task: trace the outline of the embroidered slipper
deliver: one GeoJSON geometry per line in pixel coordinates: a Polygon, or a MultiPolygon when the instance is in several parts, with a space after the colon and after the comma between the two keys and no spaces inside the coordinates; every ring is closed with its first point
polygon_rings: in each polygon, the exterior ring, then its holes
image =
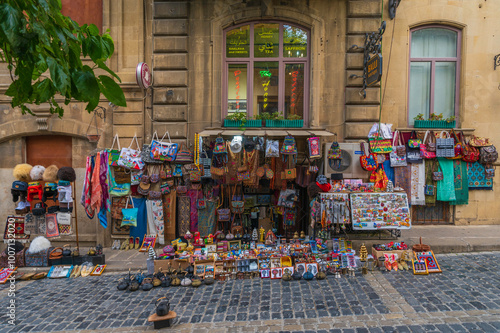
{"type": "Polygon", "coordinates": [[[137,251],[140,247],[140,239],[141,238],[137,237],[135,239],[135,249],[137,249],[137,251]]]}
{"type": "Polygon", "coordinates": [[[125,241],[127,240],[123,240],[120,247],[120,250],[128,250],[129,246],[127,242],[125,241]]]}
{"type": "Polygon", "coordinates": [[[134,237],[130,237],[129,240],[129,249],[134,249],[134,237]]]}

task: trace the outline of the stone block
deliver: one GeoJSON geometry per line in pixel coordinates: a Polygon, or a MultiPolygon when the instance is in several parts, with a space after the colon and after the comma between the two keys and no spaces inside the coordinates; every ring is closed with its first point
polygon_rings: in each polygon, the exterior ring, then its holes
{"type": "Polygon", "coordinates": [[[154,69],[187,69],[188,65],[188,57],[187,53],[170,53],[166,54],[154,54],[154,69]]]}
{"type": "Polygon", "coordinates": [[[346,69],[362,69],[363,67],[363,59],[364,55],[361,53],[350,53],[346,54],[346,69]]]}
{"type": "Polygon", "coordinates": [[[158,2],[154,4],[154,8],[155,18],[186,18],[188,15],[188,2],[158,2]]]}
{"type": "Polygon", "coordinates": [[[379,0],[371,1],[354,1],[350,0],[348,4],[348,17],[363,17],[361,16],[369,17],[373,17],[375,16],[380,17],[381,13],[381,4],[379,0]]]}
{"type": "Polygon", "coordinates": [[[351,123],[347,122],[345,125],[345,139],[366,139],[367,136],[370,130],[373,125],[373,122],[363,123],[351,123]]]}
{"type": "Polygon", "coordinates": [[[353,52],[362,53],[364,52],[363,48],[365,41],[365,36],[360,34],[361,35],[351,35],[347,36],[347,43],[346,45],[348,52],[353,52]],[[349,49],[354,45],[358,46],[358,48],[354,49],[349,49]]]}
{"type": "Polygon", "coordinates": [[[143,113],[119,112],[115,112],[113,115],[113,125],[135,125],[142,124],[144,116],[143,113]]]}
{"type": "Polygon", "coordinates": [[[153,120],[162,122],[171,121],[187,121],[187,105],[155,105],[153,111],[153,120]]]}
{"type": "Polygon", "coordinates": [[[380,18],[347,18],[347,34],[353,34],[368,33],[378,31],[380,24],[380,18]]]}
{"type": "Polygon", "coordinates": [[[161,35],[188,35],[188,19],[159,19],[154,21],[154,25],[153,28],[154,34],[161,35]]]}
{"type": "Polygon", "coordinates": [[[154,123],[153,126],[153,131],[157,131],[159,133],[164,133],[168,131],[172,139],[183,139],[187,138],[187,123],[185,122],[170,122],[168,123],[154,123]]]}
{"type": "Polygon", "coordinates": [[[156,36],[154,43],[154,52],[188,52],[188,37],[182,36],[156,36]]]}
{"type": "Polygon", "coordinates": [[[179,70],[175,71],[176,70],[169,70],[167,71],[155,71],[154,82],[154,86],[187,86],[188,80],[188,71],[179,70]]]}
{"type": "Polygon", "coordinates": [[[360,87],[346,87],[346,104],[379,104],[380,98],[379,88],[366,88],[366,98],[363,97],[360,87]]]}
{"type": "Polygon", "coordinates": [[[359,121],[363,122],[370,121],[378,121],[379,113],[379,106],[372,106],[350,105],[346,105],[346,113],[345,118],[347,122],[354,122],[359,121]]]}
{"type": "MultiPolygon", "coordinates": [[[[362,79],[363,74],[363,70],[347,70],[346,73],[346,78],[347,86],[360,86],[360,88],[363,84],[363,77],[362,79]],[[351,78],[351,75],[356,75],[361,77],[355,77],[351,78]]],[[[376,87],[380,86],[380,82],[377,82],[372,85],[372,87],[376,87]]]]}
{"type": "Polygon", "coordinates": [[[187,92],[187,88],[159,88],[154,91],[154,95],[153,99],[155,104],[183,104],[187,103],[187,98],[188,94],[187,92]]]}
{"type": "Polygon", "coordinates": [[[120,143],[121,147],[128,147],[130,144],[130,140],[135,134],[138,138],[142,138],[143,134],[143,128],[142,124],[138,124],[136,125],[121,125],[113,126],[113,131],[116,135],[117,133],[120,138],[120,143]],[[131,138],[129,139],[125,139],[125,144],[122,144],[122,139],[125,138],[131,138]]]}

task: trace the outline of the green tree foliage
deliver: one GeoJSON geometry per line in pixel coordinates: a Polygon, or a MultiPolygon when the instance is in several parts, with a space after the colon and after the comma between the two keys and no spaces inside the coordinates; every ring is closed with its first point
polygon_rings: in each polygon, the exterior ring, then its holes
{"type": "Polygon", "coordinates": [[[121,82],[120,78],[106,66],[105,61],[111,57],[114,51],[114,43],[108,32],[101,34],[94,24],[80,26],[70,18],[61,14],[61,0],[2,0],[0,4],[0,56],[2,61],[6,61],[13,81],[5,94],[12,97],[11,107],[20,107],[23,114],[32,112],[25,104],[33,104],[49,103],[51,112],[63,116],[63,109],[56,101],[55,97],[58,93],[64,97],[64,104],[69,104],[72,99],[88,103],[86,109],[89,113],[98,105],[101,93],[111,102],[118,106],[126,106],[126,101],[122,89],[110,76],[104,75],[95,76],[94,70],[100,68],[121,82]],[[91,58],[93,67],[82,64],[81,55],[91,58]]]}

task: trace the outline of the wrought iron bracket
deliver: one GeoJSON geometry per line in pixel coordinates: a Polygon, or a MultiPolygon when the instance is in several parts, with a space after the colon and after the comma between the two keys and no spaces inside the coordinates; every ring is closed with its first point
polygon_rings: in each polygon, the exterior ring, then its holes
{"type": "Polygon", "coordinates": [[[500,54],[497,54],[494,58],[494,69],[495,71],[497,67],[500,67],[500,54]]]}
{"type": "Polygon", "coordinates": [[[396,10],[399,5],[401,1],[402,0],[389,0],[389,9],[388,7],[389,12],[389,16],[391,20],[395,18],[396,14],[396,10]]]}
{"type": "Polygon", "coordinates": [[[377,54],[381,52],[381,48],[382,36],[386,29],[386,22],[383,20],[377,32],[367,33],[365,35],[364,53],[363,64],[363,85],[362,92],[363,98],[366,98],[366,94],[368,71],[367,64],[371,57],[371,55],[377,54]]]}

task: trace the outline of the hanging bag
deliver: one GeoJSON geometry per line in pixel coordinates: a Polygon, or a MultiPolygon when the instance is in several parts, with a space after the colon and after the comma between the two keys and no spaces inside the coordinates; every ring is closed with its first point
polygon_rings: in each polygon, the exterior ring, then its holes
{"type": "Polygon", "coordinates": [[[462,148],[462,152],[463,158],[462,158],[465,162],[472,163],[476,162],[480,159],[480,154],[479,150],[475,147],[471,146],[469,141],[465,141],[463,134],[462,135],[463,140],[462,148]]]}
{"type": "Polygon", "coordinates": [[[235,185],[234,188],[233,195],[231,201],[231,210],[233,214],[242,214],[244,211],[245,204],[243,191],[241,191],[241,196],[237,196],[236,194],[238,185],[235,185]]]}
{"type": "Polygon", "coordinates": [[[121,150],[120,144],[119,142],[119,138],[118,134],[115,134],[112,144],[111,148],[107,150],[108,152],[108,164],[111,166],[118,166],[118,161],[120,156],[121,150]],[[113,150],[115,143],[117,144],[118,148],[118,150],[114,149],[113,150]]]}
{"type": "Polygon", "coordinates": [[[128,170],[122,167],[114,167],[113,170],[115,183],[118,184],[130,184],[131,182],[131,174],[130,170],[128,170]]]}
{"type": "Polygon", "coordinates": [[[483,147],[490,146],[491,144],[488,138],[485,138],[473,136],[469,143],[470,143],[471,146],[476,147],[483,147]]]}
{"type": "Polygon", "coordinates": [[[420,148],[421,143],[423,142],[419,139],[417,139],[416,132],[412,130],[410,138],[408,141],[408,147],[411,148],[415,148],[413,149],[420,148]]]}
{"type": "Polygon", "coordinates": [[[129,198],[132,203],[132,208],[123,208],[122,211],[122,220],[121,227],[127,226],[131,226],[136,227],[137,225],[138,208],[136,208],[135,209],[133,200],[130,195],[127,199],[127,203],[126,203],[125,207],[128,207],[129,200],[129,198]]]}
{"type": "Polygon", "coordinates": [[[200,168],[204,167],[202,166],[200,166],[192,169],[189,173],[190,177],[190,181],[193,182],[201,182],[201,177],[202,179],[201,172],[200,168]]]}
{"type": "Polygon", "coordinates": [[[296,161],[297,149],[295,140],[293,136],[285,136],[284,141],[280,152],[284,162],[285,160],[285,155],[292,155],[294,162],[296,161]]]}
{"type": "Polygon", "coordinates": [[[377,169],[378,163],[375,155],[371,153],[368,157],[365,152],[364,142],[360,142],[360,149],[361,147],[362,154],[360,157],[360,163],[362,168],[367,171],[373,171],[377,169]]]}
{"type": "Polygon", "coordinates": [[[152,148],[152,143],[155,138],[158,140],[157,132],[155,131],[152,136],[152,140],[150,144],[143,144],[141,153],[141,157],[143,161],[147,164],[162,164],[163,162],[162,160],[156,159],[153,158],[151,150],[152,148]]]}
{"type": "Polygon", "coordinates": [[[279,157],[279,141],[277,140],[266,139],[266,147],[265,156],[266,158],[273,157],[279,157]]]}
{"type": "Polygon", "coordinates": [[[453,136],[452,140],[454,140],[453,144],[453,148],[454,152],[452,157],[449,157],[449,159],[461,159],[463,158],[462,151],[463,144],[461,140],[459,138],[454,130],[452,129],[451,131],[453,136]]]}
{"type": "Polygon", "coordinates": [[[435,151],[429,151],[428,149],[429,145],[427,139],[432,140],[430,139],[434,136],[432,132],[428,131],[426,131],[423,142],[420,146],[420,152],[422,157],[426,159],[431,159],[436,158],[436,154],[435,151]]]}
{"type": "Polygon", "coordinates": [[[392,151],[392,143],[390,139],[386,139],[382,134],[379,128],[377,126],[377,130],[373,135],[373,137],[369,137],[369,145],[371,152],[378,154],[382,154],[389,153],[392,151]]]}
{"type": "Polygon", "coordinates": [[[453,138],[451,138],[449,133],[445,131],[442,131],[439,136],[436,140],[436,157],[453,157],[455,156],[454,149],[454,142],[453,138]]]}
{"type": "Polygon", "coordinates": [[[309,157],[311,159],[317,159],[321,158],[321,149],[320,138],[318,137],[312,137],[307,139],[308,143],[309,157]]]}
{"type": "Polygon", "coordinates": [[[437,171],[433,171],[432,175],[432,179],[435,181],[440,181],[444,179],[444,176],[440,165],[439,162],[436,162],[437,166],[437,171]]]}
{"type": "Polygon", "coordinates": [[[150,146],[150,158],[157,161],[165,162],[164,161],[170,162],[175,161],[178,148],[178,143],[172,143],[170,137],[168,130],[159,141],[156,131],[154,134],[150,146]],[[169,142],[162,142],[167,134],[169,142]],[[156,135],[156,140],[155,138],[156,135]]]}
{"type": "Polygon", "coordinates": [[[202,151],[199,158],[200,162],[200,165],[203,169],[203,176],[202,174],[201,178],[211,178],[211,170],[210,172],[211,166],[211,160],[208,156],[207,152],[206,151],[202,151]]]}
{"type": "Polygon", "coordinates": [[[406,147],[403,145],[401,145],[401,140],[399,131],[395,130],[392,143],[393,145],[393,150],[390,154],[389,159],[390,157],[390,166],[394,168],[395,167],[400,167],[407,166],[406,155],[406,147]],[[402,150],[404,153],[401,157],[400,153],[402,150]],[[398,142],[397,144],[396,142],[396,138],[398,142]]]}
{"type": "Polygon", "coordinates": [[[177,153],[175,160],[178,163],[193,163],[194,159],[193,153],[188,149],[184,143],[181,143],[181,144],[177,153]]]}
{"type": "Polygon", "coordinates": [[[413,130],[410,138],[407,144],[407,163],[418,164],[424,163],[421,155],[420,148],[421,140],[417,139],[416,138],[416,132],[414,131],[413,130]]]}
{"type": "Polygon", "coordinates": [[[144,163],[141,158],[138,140],[135,134],[128,148],[122,148],[117,164],[128,169],[134,169],[138,170],[143,169],[144,163]],[[135,141],[138,150],[131,148],[134,142],[135,141]]]}

